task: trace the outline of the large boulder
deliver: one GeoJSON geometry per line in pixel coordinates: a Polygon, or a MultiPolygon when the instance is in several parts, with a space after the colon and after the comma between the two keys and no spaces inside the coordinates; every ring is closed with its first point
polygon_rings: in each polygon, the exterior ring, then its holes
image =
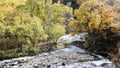
{"type": "Polygon", "coordinates": [[[86,37],[87,33],[81,33],[79,34],[73,35],[73,36],[69,34],[64,36],[62,36],[58,39],[57,43],[70,44],[77,41],[80,42],[85,42],[85,35],[86,37]]]}

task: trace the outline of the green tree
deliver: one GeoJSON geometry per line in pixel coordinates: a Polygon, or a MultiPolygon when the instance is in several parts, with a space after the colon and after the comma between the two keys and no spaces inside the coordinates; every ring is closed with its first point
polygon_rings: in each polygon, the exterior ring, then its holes
{"type": "Polygon", "coordinates": [[[48,26],[48,29],[51,31],[47,31],[49,36],[50,40],[54,41],[56,43],[58,38],[61,36],[65,35],[65,33],[66,31],[64,26],[58,23],[55,24],[51,26],[48,26]]]}
{"type": "Polygon", "coordinates": [[[58,31],[57,30],[61,28],[63,30],[65,29],[64,22],[65,22],[65,18],[66,14],[72,13],[71,12],[71,8],[70,8],[67,6],[62,5],[58,3],[56,4],[57,3],[50,5],[52,4],[48,4],[48,3],[44,6],[46,7],[42,10],[45,12],[43,12],[39,15],[43,17],[43,24],[45,31],[48,35],[48,37],[49,35],[48,40],[54,40],[56,43],[57,38],[63,35],[64,34],[65,34],[65,31],[64,31],[60,31],[64,33],[61,34],[62,33],[55,35],[58,31]],[[55,26],[56,24],[56,28],[55,26]]]}

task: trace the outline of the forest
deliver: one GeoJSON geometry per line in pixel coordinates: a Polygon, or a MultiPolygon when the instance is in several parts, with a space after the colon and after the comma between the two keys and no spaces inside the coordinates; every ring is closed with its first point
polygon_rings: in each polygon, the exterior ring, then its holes
{"type": "Polygon", "coordinates": [[[73,36],[76,34],[82,33],[84,32],[89,34],[86,37],[86,41],[83,48],[94,53],[102,55],[109,58],[112,62],[118,64],[116,65],[120,65],[120,0],[0,0],[0,58],[1,60],[6,59],[17,57],[34,55],[38,54],[40,49],[44,51],[48,51],[53,49],[52,48],[53,46],[54,48],[57,43],[58,38],[62,36],[67,34],[71,34],[73,36]]]}

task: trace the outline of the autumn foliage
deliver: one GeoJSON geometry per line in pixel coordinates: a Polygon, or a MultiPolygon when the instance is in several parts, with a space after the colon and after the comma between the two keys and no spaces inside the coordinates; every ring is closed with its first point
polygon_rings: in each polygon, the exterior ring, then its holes
{"type": "Polygon", "coordinates": [[[65,20],[65,15],[70,13],[71,14],[73,12],[69,11],[72,9],[69,7],[64,5],[58,4],[60,3],[52,4],[52,0],[10,0],[0,0],[0,59],[4,59],[9,58],[22,56],[31,55],[37,54],[39,52],[39,48],[38,44],[51,41],[53,42],[57,42],[56,41],[60,36],[65,35],[66,32],[64,23],[63,23],[65,20]]]}
{"type": "Polygon", "coordinates": [[[97,0],[89,0],[81,4],[80,8],[74,11],[75,20],[70,23],[69,26],[71,26],[73,28],[73,32],[71,32],[73,35],[77,33],[84,32],[88,32],[88,37],[86,38],[87,40],[85,44],[85,48],[87,48],[87,49],[99,52],[104,51],[105,54],[105,50],[106,51],[110,52],[110,48],[111,50],[113,47],[114,52],[116,52],[117,54],[118,51],[116,43],[119,41],[119,36],[117,32],[119,31],[120,27],[114,26],[112,25],[115,24],[119,24],[117,20],[118,16],[117,18],[117,12],[115,12],[114,8],[110,6],[106,6],[102,3],[97,0]]]}

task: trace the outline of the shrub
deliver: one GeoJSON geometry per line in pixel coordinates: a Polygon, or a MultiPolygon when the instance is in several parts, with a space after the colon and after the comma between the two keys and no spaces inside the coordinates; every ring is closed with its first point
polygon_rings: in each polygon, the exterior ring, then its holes
{"type": "Polygon", "coordinates": [[[36,17],[30,17],[30,15],[24,13],[20,13],[16,11],[15,12],[9,13],[6,15],[5,16],[5,17],[2,21],[1,19],[0,26],[0,47],[1,45],[0,52],[0,57],[1,59],[4,58],[2,59],[6,58],[15,57],[27,55],[32,55],[37,53],[38,51],[37,47],[36,49],[36,44],[37,44],[39,40],[43,40],[45,38],[43,38],[45,35],[43,28],[42,24],[41,26],[42,21],[36,17]]]}

